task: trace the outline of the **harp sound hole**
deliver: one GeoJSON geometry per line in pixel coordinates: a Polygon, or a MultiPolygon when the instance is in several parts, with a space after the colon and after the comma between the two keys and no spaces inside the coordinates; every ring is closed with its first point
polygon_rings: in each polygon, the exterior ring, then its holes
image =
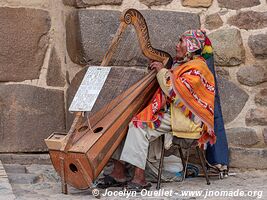
{"type": "Polygon", "coordinates": [[[69,166],[70,170],[74,173],[78,172],[78,171],[77,167],[73,164],[71,163],[69,166]]]}
{"type": "Polygon", "coordinates": [[[97,133],[98,133],[102,131],[103,129],[103,127],[99,127],[97,128],[92,132],[97,133]]]}
{"type": "Polygon", "coordinates": [[[82,132],[86,130],[88,127],[89,126],[83,126],[79,128],[78,131],[78,132],[82,132]]]}

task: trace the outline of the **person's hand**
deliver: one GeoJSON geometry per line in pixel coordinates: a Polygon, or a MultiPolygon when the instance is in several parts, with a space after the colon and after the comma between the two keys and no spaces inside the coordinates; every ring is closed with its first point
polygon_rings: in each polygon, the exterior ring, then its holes
{"type": "Polygon", "coordinates": [[[157,72],[161,70],[163,68],[164,68],[163,64],[160,62],[155,61],[151,63],[150,66],[151,69],[156,69],[157,72]]]}

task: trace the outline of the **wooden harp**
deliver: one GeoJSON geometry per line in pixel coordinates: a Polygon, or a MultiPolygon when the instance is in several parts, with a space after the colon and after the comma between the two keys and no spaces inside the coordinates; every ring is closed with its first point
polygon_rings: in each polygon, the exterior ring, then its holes
{"type": "MultiPolygon", "coordinates": [[[[62,192],[67,194],[67,184],[79,189],[86,189],[90,187],[101,172],[114,152],[125,136],[127,132],[128,125],[134,115],[136,115],[148,102],[158,87],[155,71],[150,71],[145,77],[136,83],[97,112],[87,120],[82,117],[82,113],[78,112],[68,133],[66,134],[54,133],[48,137],[45,141],[48,147],[53,166],[61,178],[62,184],[62,192]]],[[[101,66],[107,66],[127,25],[132,24],[135,28],[143,54],[150,59],[161,62],[169,69],[172,64],[172,59],[170,55],[163,51],[153,48],[150,43],[148,29],[144,18],[139,11],[132,9],[128,9],[122,13],[120,26],[102,62],[101,66]]]]}

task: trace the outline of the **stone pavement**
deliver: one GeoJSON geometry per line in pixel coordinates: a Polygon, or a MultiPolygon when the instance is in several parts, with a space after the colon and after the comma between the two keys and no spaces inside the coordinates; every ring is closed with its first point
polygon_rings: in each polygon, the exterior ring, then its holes
{"type": "MultiPolygon", "coordinates": [[[[100,199],[125,199],[128,194],[129,199],[209,199],[217,199],[225,200],[231,199],[238,200],[263,199],[267,199],[267,188],[266,184],[267,180],[267,170],[250,170],[230,169],[237,175],[220,180],[216,177],[211,177],[211,185],[206,185],[204,178],[188,178],[183,182],[163,183],[159,195],[155,187],[157,186],[154,184],[151,191],[154,191],[148,194],[145,190],[142,194],[128,193],[122,193],[120,198],[118,192],[122,188],[113,188],[109,190],[110,197],[106,197],[102,196],[107,192],[104,190],[99,191],[101,194],[100,199]],[[227,193],[228,197],[222,197],[223,193],[227,193]],[[238,196],[243,192],[246,197],[238,196]],[[207,193],[208,197],[204,198],[207,193]]],[[[55,200],[70,199],[74,200],[87,199],[95,199],[91,192],[99,192],[96,190],[92,190],[90,189],[82,191],[69,187],[69,195],[61,194],[61,188],[60,179],[54,170],[53,165],[30,164],[32,165],[9,164],[5,164],[4,166],[13,190],[13,194],[17,197],[15,199],[21,200],[52,199],[55,200]]],[[[11,191],[12,191],[5,175],[0,177],[0,200],[5,200],[14,199],[11,191]]]]}
{"type": "Polygon", "coordinates": [[[9,182],[8,177],[5,170],[3,165],[2,164],[1,159],[0,162],[0,199],[11,200],[15,199],[15,195],[13,193],[12,188],[9,182]]]}

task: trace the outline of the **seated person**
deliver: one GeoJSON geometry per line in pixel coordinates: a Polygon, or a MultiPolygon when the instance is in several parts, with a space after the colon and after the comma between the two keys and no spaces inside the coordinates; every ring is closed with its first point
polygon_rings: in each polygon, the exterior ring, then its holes
{"type": "Polygon", "coordinates": [[[153,140],[164,134],[175,136],[179,138],[198,139],[199,145],[203,147],[205,144],[209,144],[209,148],[214,148],[217,135],[217,139],[223,138],[225,144],[215,150],[211,150],[209,154],[217,153],[223,150],[224,154],[218,154],[223,157],[224,162],[218,164],[216,160],[218,155],[213,155],[213,164],[224,166],[228,166],[228,148],[221,116],[220,132],[216,132],[214,124],[214,112],[221,115],[221,111],[216,106],[218,97],[217,90],[215,83],[214,69],[209,69],[206,60],[212,57],[212,49],[210,41],[204,32],[200,30],[189,30],[182,34],[176,48],[176,53],[175,62],[170,70],[164,68],[163,64],[159,62],[151,62],[150,68],[157,70],[157,79],[160,87],[154,95],[149,105],[137,115],[133,119],[129,125],[129,129],[123,146],[118,147],[112,158],[114,159],[114,166],[112,172],[103,179],[106,184],[115,183],[117,186],[126,183],[125,168],[125,163],[129,163],[135,167],[133,177],[131,181],[127,183],[127,188],[139,190],[151,188],[151,184],[146,182],[145,175],[145,170],[148,153],[149,143],[153,140]]]}

